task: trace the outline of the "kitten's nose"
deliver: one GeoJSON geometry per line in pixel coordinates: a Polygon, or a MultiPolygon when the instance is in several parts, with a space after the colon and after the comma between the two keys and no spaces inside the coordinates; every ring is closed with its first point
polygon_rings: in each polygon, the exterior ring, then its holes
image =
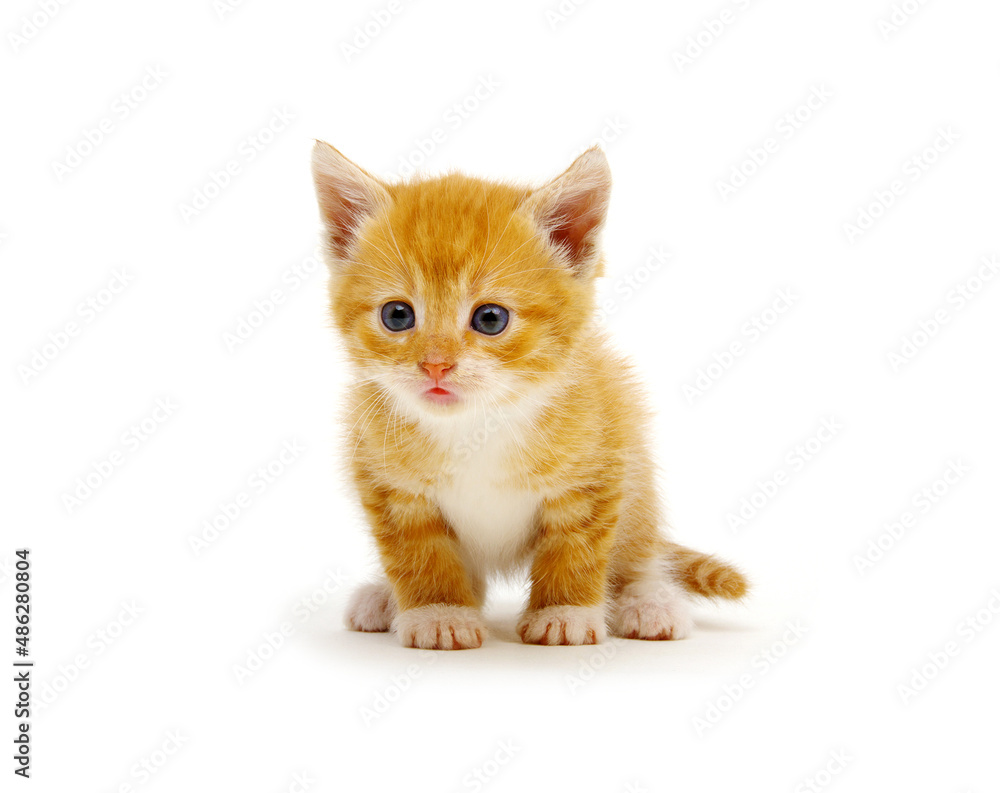
{"type": "Polygon", "coordinates": [[[442,379],[445,374],[453,368],[453,364],[442,362],[423,362],[421,365],[423,369],[427,372],[430,377],[436,381],[442,379]]]}

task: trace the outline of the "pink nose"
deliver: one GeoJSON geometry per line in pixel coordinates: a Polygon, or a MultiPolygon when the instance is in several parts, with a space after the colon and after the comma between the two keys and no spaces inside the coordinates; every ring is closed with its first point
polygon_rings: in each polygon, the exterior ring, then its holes
{"type": "Polygon", "coordinates": [[[424,362],[421,365],[432,379],[438,381],[442,379],[445,374],[453,368],[453,365],[449,363],[439,362],[424,362]]]}

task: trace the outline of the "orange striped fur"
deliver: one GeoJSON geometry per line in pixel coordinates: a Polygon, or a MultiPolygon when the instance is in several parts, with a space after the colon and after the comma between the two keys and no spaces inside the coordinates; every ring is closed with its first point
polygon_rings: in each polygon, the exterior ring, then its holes
{"type": "Polygon", "coordinates": [[[407,646],[446,649],[478,647],[487,635],[481,612],[489,576],[529,570],[532,590],[517,629],[523,641],[546,644],[595,644],[608,633],[644,639],[682,639],[692,628],[686,594],[737,599],[748,590],[742,574],[723,562],[666,540],[648,441],[650,416],[631,368],[611,347],[595,321],[595,280],[604,271],[598,243],[610,193],[610,174],[603,152],[591,148],[550,184],[534,189],[451,174],[394,185],[375,178],[326,144],[317,141],[312,165],[325,232],[332,319],[344,342],[356,379],[348,395],[346,457],[382,559],[386,580],[357,590],[348,610],[347,623],[356,630],[395,630],[407,646]],[[481,306],[495,320],[498,305],[510,319],[495,336],[475,323],[481,306]],[[381,317],[385,306],[397,324],[413,321],[412,328],[388,327],[381,317]]]}

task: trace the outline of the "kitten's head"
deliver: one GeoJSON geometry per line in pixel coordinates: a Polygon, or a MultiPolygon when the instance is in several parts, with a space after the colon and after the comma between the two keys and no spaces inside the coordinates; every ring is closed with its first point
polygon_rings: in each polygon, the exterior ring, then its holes
{"type": "Polygon", "coordinates": [[[359,376],[373,380],[415,411],[438,414],[512,402],[557,377],[567,358],[592,325],[594,314],[594,278],[602,274],[603,262],[595,240],[606,216],[611,173],[600,149],[586,151],[561,175],[537,190],[452,174],[400,184],[386,184],[352,163],[330,145],[317,141],[313,154],[313,170],[325,233],[332,313],[359,376]]]}

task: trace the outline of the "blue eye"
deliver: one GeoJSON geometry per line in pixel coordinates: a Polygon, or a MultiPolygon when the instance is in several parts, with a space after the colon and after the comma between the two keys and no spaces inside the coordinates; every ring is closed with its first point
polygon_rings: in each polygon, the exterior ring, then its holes
{"type": "Polygon", "coordinates": [[[381,310],[381,320],[384,326],[389,330],[393,332],[399,332],[413,328],[415,324],[415,312],[411,306],[401,301],[394,301],[384,305],[381,310]]]}
{"type": "Polygon", "coordinates": [[[471,327],[478,332],[490,336],[496,335],[503,331],[509,322],[509,312],[501,306],[493,304],[485,304],[475,309],[471,322],[471,327]]]}

